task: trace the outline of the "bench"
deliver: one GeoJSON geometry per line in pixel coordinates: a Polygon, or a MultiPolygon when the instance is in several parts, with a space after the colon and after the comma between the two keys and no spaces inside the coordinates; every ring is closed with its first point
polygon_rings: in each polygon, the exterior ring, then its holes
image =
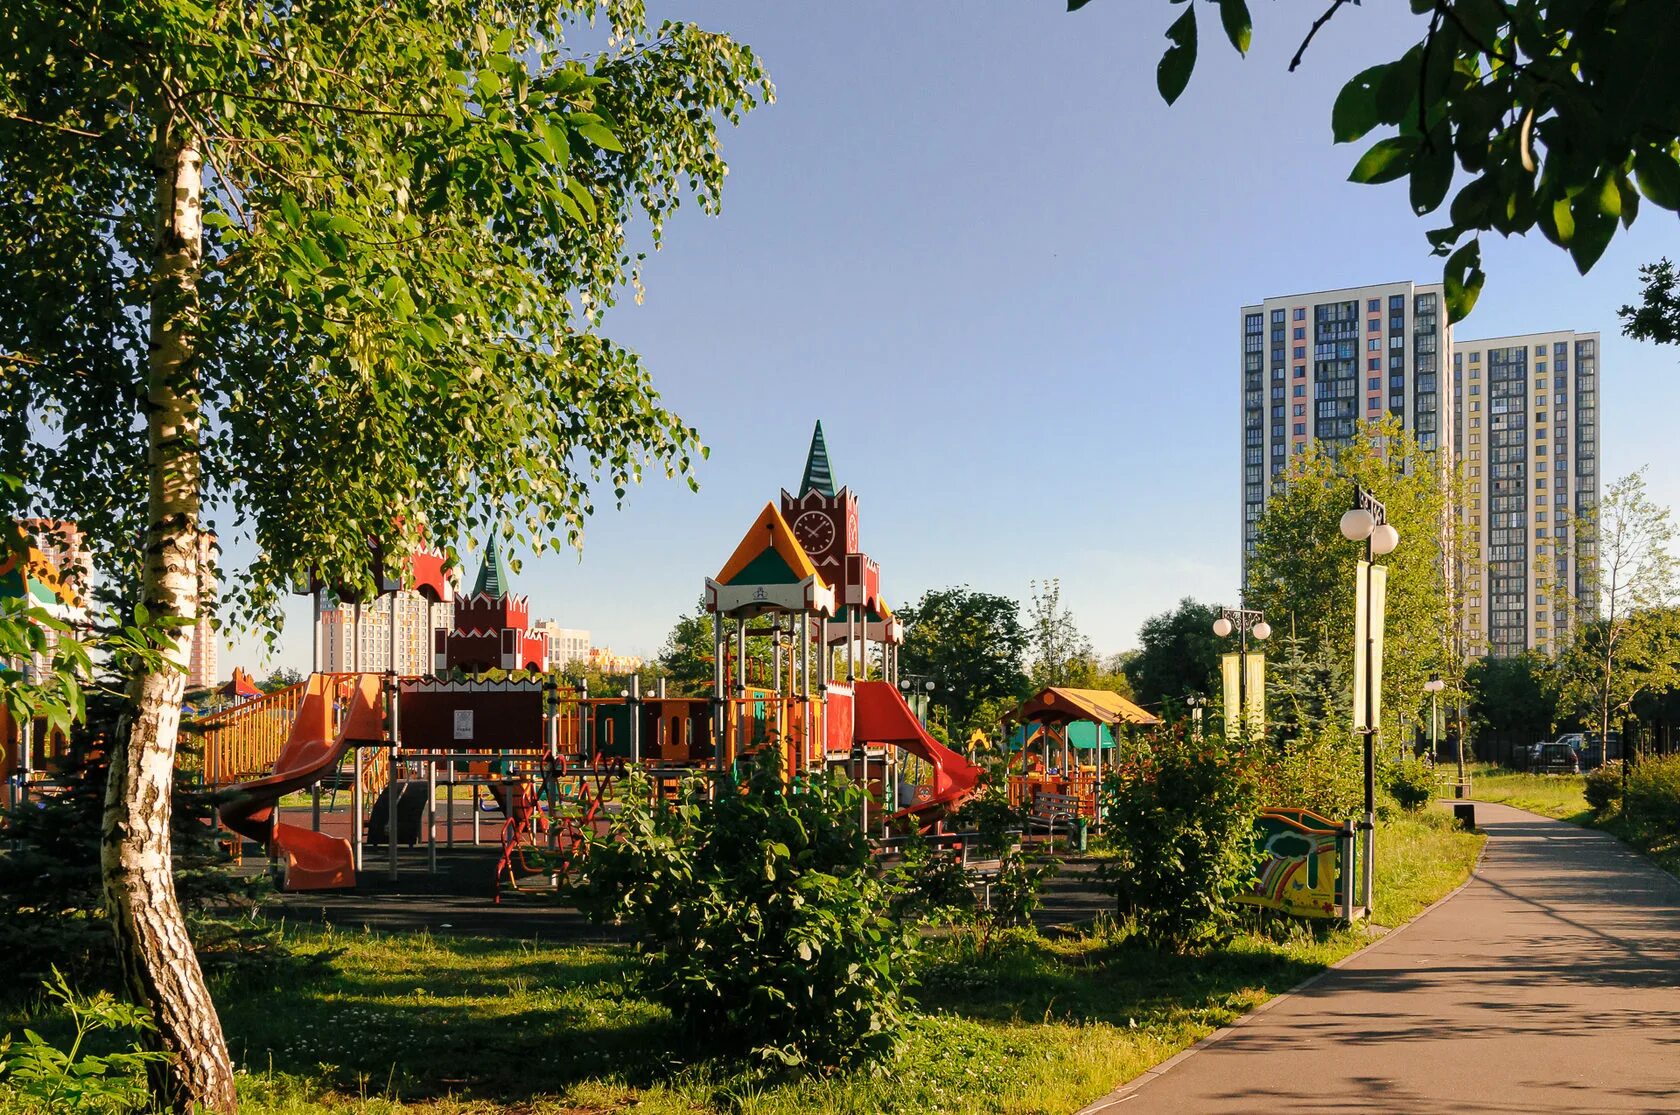
{"type": "Polygon", "coordinates": [[[981,834],[977,831],[932,834],[919,837],[894,837],[878,842],[883,851],[899,851],[912,839],[918,839],[931,848],[952,854],[983,908],[990,909],[990,889],[1001,874],[1005,855],[1020,852],[1022,833],[1016,829],[1004,833],[1005,841],[1004,848],[994,852],[982,852],[980,844],[981,834]]]}
{"type": "Polygon", "coordinates": [[[1061,826],[1065,835],[1070,831],[1073,823],[1079,815],[1079,798],[1068,794],[1040,792],[1033,798],[1028,819],[1034,828],[1044,828],[1048,839],[1053,843],[1057,826],[1061,826]]]}

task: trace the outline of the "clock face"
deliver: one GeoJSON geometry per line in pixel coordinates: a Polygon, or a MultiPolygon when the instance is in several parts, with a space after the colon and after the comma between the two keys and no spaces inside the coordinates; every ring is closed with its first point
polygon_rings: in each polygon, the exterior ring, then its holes
{"type": "Polygon", "coordinates": [[[822,511],[809,511],[798,517],[793,526],[795,537],[808,554],[815,555],[821,554],[828,550],[834,540],[835,530],[831,519],[822,511]]]}

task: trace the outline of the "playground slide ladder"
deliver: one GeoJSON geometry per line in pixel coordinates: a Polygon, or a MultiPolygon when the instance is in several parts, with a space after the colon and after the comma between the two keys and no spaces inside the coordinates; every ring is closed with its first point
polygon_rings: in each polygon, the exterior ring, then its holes
{"type": "MultiPolygon", "coordinates": [[[[202,782],[207,789],[218,789],[263,775],[271,770],[285,745],[308,688],[305,681],[209,714],[192,722],[192,728],[202,737],[202,782]]],[[[354,674],[333,674],[331,679],[352,678],[354,674]]]]}

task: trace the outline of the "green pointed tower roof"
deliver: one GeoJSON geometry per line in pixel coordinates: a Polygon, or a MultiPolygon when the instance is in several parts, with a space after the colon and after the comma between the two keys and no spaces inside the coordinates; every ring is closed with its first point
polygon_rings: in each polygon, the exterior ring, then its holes
{"type": "Polygon", "coordinates": [[[801,484],[797,492],[801,495],[814,489],[830,499],[836,495],[836,491],[820,420],[816,424],[801,484]]]}
{"type": "Polygon", "coordinates": [[[510,587],[510,579],[502,559],[494,534],[489,541],[484,560],[478,573],[473,590],[473,596],[481,594],[487,595],[493,599],[499,599],[507,595],[510,587]]]}

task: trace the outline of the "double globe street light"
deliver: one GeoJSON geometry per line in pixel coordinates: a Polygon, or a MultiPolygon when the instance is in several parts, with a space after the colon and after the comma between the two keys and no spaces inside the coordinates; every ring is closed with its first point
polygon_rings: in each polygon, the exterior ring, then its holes
{"type": "Polygon", "coordinates": [[[1340,518],[1339,529],[1346,540],[1366,543],[1366,557],[1358,564],[1356,601],[1356,640],[1363,634],[1363,646],[1359,655],[1360,684],[1355,691],[1363,693],[1363,708],[1355,707],[1355,717],[1363,742],[1364,776],[1364,812],[1360,828],[1364,835],[1360,868],[1362,903],[1368,916],[1372,906],[1375,805],[1375,760],[1376,738],[1380,730],[1377,711],[1380,671],[1376,656],[1376,642],[1382,614],[1375,604],[1386,587],[1386,569],[1379,579],[1375,559],[1393,552],[1399,544],[1399,532],[1386,521],[1386,506],[1363,487],[1356,484],[1353,507],[1340,518]]]}
{"type": "Polygon", "coordinates": [[[1239,726],[1245,726],[1248,715],[1248,682],[1249,666],[1248,641],[1251,633],[1256,641],[1264,642],[1272,633],[1272,627],[1265,621],[1263,610],[1242,608],[1223,608],[1220,615],[1212,625],[1212,631],[1218,638],[1225,638],[1237,632],[1240,639],[1240,650],[1237,665],[1237,718],[1239,726]]]}

